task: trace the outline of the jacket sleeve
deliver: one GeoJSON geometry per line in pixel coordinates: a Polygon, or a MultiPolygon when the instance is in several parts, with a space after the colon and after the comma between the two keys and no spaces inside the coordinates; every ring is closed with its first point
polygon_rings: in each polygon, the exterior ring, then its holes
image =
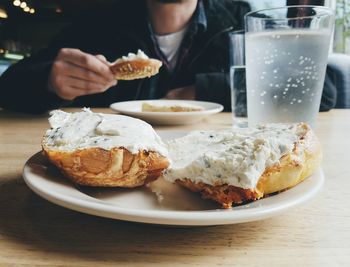
{"type": "Polygon", "coordinates": [[[64,47],[77,48],[82,48],[83,38],[86,34],[79,30],[82,26],[78,24],[73,26],[69,26],[53,39],[48,47],[29,57],[24,59],[13,65],[0,77],[0,106],[4,108],[16,111],[31,113],[43,113],[49,109],[53,109],[67,105],[72,101],[66,101],[60,98],[55,94],[48,90],[48,79],[52,65],[60,49],[64,47]]]}
{"type": "Polygon", "coordinates": [[[337,91],[335,85],[335,76],[333,70],[329,67],[327,67],[323,91],[321,100],[320,111],[327,111],[335,107],[336,106],[337,96],[337,91]]]}
{"type": "Polygon", "coordinates": [[[245,75],[245,70],[239,70],[235,77],[236,83],[234,86],[235,88],[233,97],[231,94],[230,85],[230,79],[229,74],[223,73],[218,73],[198,74],[196,77],[196,96],[197,100],[214,102],[222,104],[224,107],[224,111],[231,111],[234,107],[235,115],[241,117],[247,117],[247,107],[246,88],[244,76],[243,78],[241,77],[245,75]],[[233,100],[234,105],[230,104],[233,100]]]}
{"type": "Polygon", "coordinates": [[[49,74],[51,69],[52,63],[57,53],[57,52],[46,50],[27,58],[10,67],[0,78],[0,106],[7,109],[23,112],[34,113],[42,113],[50,109],[53,109],[66,104],[70,102],[61,99],[56,95],[48,91],[47,87],[49,74]]]}
{"type": "Polygon", "coordinates": [[[196,75],[196,82],[195,86],[196,90],[196,99],[202,101],[208,101],[215,102],[219,103],[223,105],[226,111],[230,110],[231,104],[231,100],[230,91],[227,80],[228,78],[226,74],[222,73],[201,73],[196,75]]]}

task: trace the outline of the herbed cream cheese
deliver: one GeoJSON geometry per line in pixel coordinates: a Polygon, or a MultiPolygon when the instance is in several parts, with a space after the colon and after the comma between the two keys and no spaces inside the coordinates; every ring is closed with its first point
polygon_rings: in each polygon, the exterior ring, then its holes
{"type": "Polygon", "coordinates": [[[195,131],[182,138],[176,139],[168,142],[168,148],[169,156],[172,162],[170,168],[165,172],[164,177],[167,180],[173,182],[177,179],[187,178],[196,183],[201,182],[211,185],[219,185],[226,184],[248,189],[255,188],[260,177],[267,167],[277,164],[282,156],[292,151],[296,142],[305,134],[305,129],[299,124],[269,124],[253,128],[212,131],[195,131]]]}
{"type": "Polygon", "coordinates": [[[62,151],[71,151],[94,147],[102,148],[108,150],[117,147],[123,147],[134,154],[141,150],[154,151],[164,156],[167,156],[167,150],[160,138],[154,130],[151,125],[141,120],[121,115],[94,113],[87,109],[83,109],[83,111],[74,113],[67,113],[60,110],[51,111],[49,121],[51,128],[46,132],[44,145],[52,149],[62,151]]]}
{"type": "Polygon", "coordinates": [[[142,59],[145,60],[149,59],[149,58],[142,50],[138,49],[137,54],[133,53],[128,53],[128,55],[127,56],[123,56],[117,60],[116,61],[115,63],[119,63],[127,61],[138,60],[142,59]]]}

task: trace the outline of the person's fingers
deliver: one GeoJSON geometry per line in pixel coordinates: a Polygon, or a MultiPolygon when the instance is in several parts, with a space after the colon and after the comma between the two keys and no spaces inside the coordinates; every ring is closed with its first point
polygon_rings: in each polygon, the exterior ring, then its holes
{"type": "Polygon", "coordinates": [[[84,94],[84,91],[81,89],[74,88],[68,85],[65,85],[55,89],[55,93],[61,98],[65,100],[73,100],[77,97],[84,94]]]}
{"type": "Polygon", "coordinates": [[[71,87],[68,82],[69,77],[64,76],[53,72],[51,72],[49,80],[49,88],[60,97],[63,99],[68,100],[72,100],[83,93],[83,89],[80,93],[75,89],[71,88],[71,87]]]}
{"type": "Polygon", "coordinates": [[[66,77],[66,84],[70,86],[80,90],[87,93],[92,92],[99,93],[97,92],[102,92],[107,89],[109,89],[105,85],[91,81],[84,80],[76,78],[70,77],[66,77]]]}
{"type": "Polygon", "coordinates": [[[60,90],[56,90],[56,94],[63,99],[68,100],[73,100],[78,97],[81,96],[94,94],[101,93],[108,89],[108,88],[101,87],[100,85],[94,84],[93,83],[80,80],[80,81],[76,79],[72,78],[72,80],[66,82],[68,83],[63,86],[58,89],[60,90]],[[80,88],[80,86],[84,86],[86,88],[80,88]]]}
{"type": "Polygon", "coordinates": [[[76,89],[80,91],[75,92],[78,94],[77,96],[88,94],[101,93],[105,91],[111,87],[109,85],[105,85],[98,83],[97,83],[90,81],[74,78],[70,77],[66,77],[66,85],[76,88],[76,89]]]}
{"type": "Polygon", "coordinates": [[[55,61],[53,68],[55,68],[55,72],[60,74],[61,75],[77,78],[97,83],[108,86],[112,86],[116,84],[116,80],[114,79],[111,81],[106,79],[105,77],[87,69],[83,68],[68,62],[62,61],[57,61],[56,63],[55,61]]]}
{"type": "Polygon", "coordinates": [[[90,94],[94,94],[103,92],[117,83],[109,68],[107,60],[101,55],[94,56],[83,52],[77,49],[72,49],[64,48],[66,49],[61,49],[52,67],[49,80],[49,88],[59,96],[64,99],[71,100],[79,96],[90,94]]]}
{"type": "Polygon", "coordinates": [[[97,59],[98,59],[102,62],[108,64],[109,63],[105,57],[106,56],[104,56],[100,54],[96,55],[95,55],[97,59]]]}
{"type": "MultiPolygon", "coordinates": [[[[100,54],[94,56],[99,59],[101,61],[109,66],[112,64],[105,58],[106,57],[100,54]]],[[[117,81],[114,74],[112,73],[113,78],[110,84],[111,86],[115,86],[117,83],[117,81]]]]}
{"type": "Polygon", "coordinates": [[[76,49],[65,48],[61,49],[57,57],[57,59],[61,59],[63,60],[87,69],[105,77],[106,79],[110,81],[114,79],[114,76],[109,67],[107,63],[102,62],[101,60],[94,56],[90,54],[85,53],[77,49],[76,49]]]}

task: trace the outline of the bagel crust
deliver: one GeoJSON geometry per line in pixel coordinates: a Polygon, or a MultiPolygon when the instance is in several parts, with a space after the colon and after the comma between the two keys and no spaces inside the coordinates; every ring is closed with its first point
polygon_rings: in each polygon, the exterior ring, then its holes
{"type": "Polygon", "coordinates": [[[156,152],[141,151],[134,155],[124,148],[115,148],[108,150],[97,148],[90,148],[68,152],[51,150],[43,145],[43,152],[52,163],[68,178],[78,184],[88,186],[113,187],[136,187],[141,186],[156,179],[161,175],[162,171],[168,167],[169,163],[167,159],[156,152]]]}

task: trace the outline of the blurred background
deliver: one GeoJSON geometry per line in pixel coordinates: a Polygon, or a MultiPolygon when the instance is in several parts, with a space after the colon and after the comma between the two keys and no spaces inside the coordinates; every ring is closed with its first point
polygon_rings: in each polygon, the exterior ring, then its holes
{"type": "Polygon", "coordinates": [[[65,27],[74,22],[74,20],[97,7],[102,5],[111,3],[116,1],[110,0],[0,0],[0,75],[6,70],[8,66],[47,46],[52,38],[65,27]]]}
{"type": "MultiPolygon", "coordinates": [[[[8,66],[29,55],[45,47],[55,35],[65,27],[71,23],[79,16],[86,14],[92,10],[106,4],[110,4],[119,0],[0,0],[0,76],[8,66]]],[[[332,7],[337,13],[337,18],[335,35],[333,47],[334,51],[340,53],[346,53],[350,54],[350,0],[246,0],[251,6],[253,10],[265,8],[277,7],[286,5],[307,4],[324,5],[332,7]]]]}

